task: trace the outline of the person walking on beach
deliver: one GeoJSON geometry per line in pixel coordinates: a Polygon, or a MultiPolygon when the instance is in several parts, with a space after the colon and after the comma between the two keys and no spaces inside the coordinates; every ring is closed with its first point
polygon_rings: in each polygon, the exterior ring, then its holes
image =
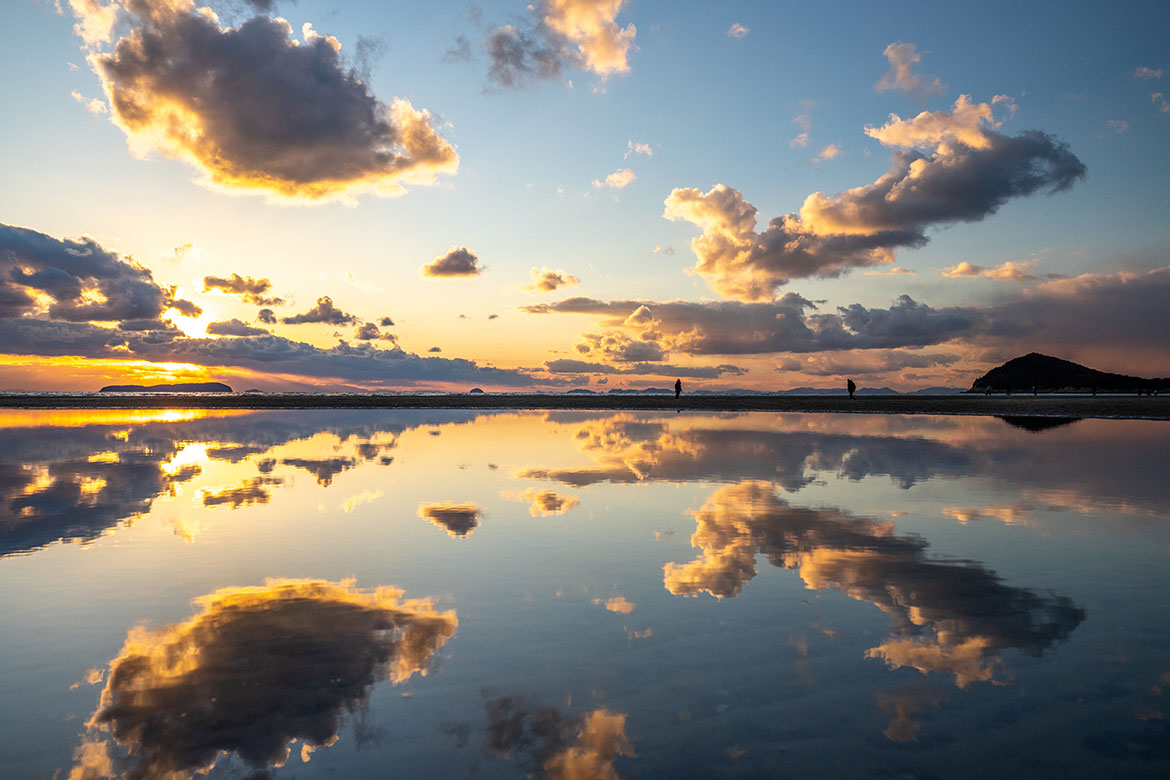
{"type": "Polygon", "coordinates": [[[856,386],[855,382],[851,379],[847,379],[847,388],[850,399],[853,399],[856,390],[856,386]]]}
{"type": "Polygon", "coordinates": [[[682,388],[681,379],[676,379],[676,383],[675,383],[674,387],[676,398],[676,400],[681,396],[682,388]]]}

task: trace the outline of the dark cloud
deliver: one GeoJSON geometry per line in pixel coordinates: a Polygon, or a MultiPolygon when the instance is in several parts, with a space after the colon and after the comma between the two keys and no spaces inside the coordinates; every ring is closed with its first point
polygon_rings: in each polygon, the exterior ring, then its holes
{"type": "Polygon", "coordinates": [[[479,524],[479,520],[484,511],[472,503],[459,504],[445,503],[424,503],[419,504],[418,515],[423,518],[446,530],[450,536],[457,538],[464,538],[471,534],[479,524]]]}
{"type": "MultiPolygon", "coordinates": [[[[1025,131],[1013,138],[994,131],[1003,123],[994,121],[991,104],[974,104],[963,94],[952,111],[926,112],[905,121],[895,115],[881,128],[867,128],[867,134],[896,149],[890,171],[871,184],[830,196],[813,192],[798,211],[773,219],[764,231],[756,232],[757,210],[738,191],[721,184],[704,193],[698,189],[675,189],[665,201],[665,218],[690,221],[704,230],[691,244],[698,260],[695,270],[706,277],[713,289],[726,297],[749,301],[769,299],[777,287],[797,278],[837,276],[853,268],[893,262],[895,249],[919,247],[928,242],[927,229],[956,222],[975,222],[992,215],[1010,199],[1066,190],[1085,175],[1085,167],[1064,143],[1041,131],[1025,131]]],[[[1015,105],[1001,95],[991,102],[1015,105]]]]}
{"type": "Polygon", "coordinates": [[[230,277],[218,277],[211,275],[205,276],[203,280],[204,292],[215,290],[226,294],[239,295],[244,301],[260,306],[276,306],[284,303],[283,299],[265,295],[272,287],[270,280],[264,278],[258,279],[233,273],[230,277]]]}
{"type": "Polygon", "coordinates": [[[580,279],[564,270],[555,270],[545,267],[540,268],[533,268],[530,274],[532,282],[525,288],[534,291],[541,291],[550,292],[566,286],[575,286],[580,283],[580,279]]]}
{"type": "Polygon", "coordinates": [[[230,189],[262,192],[281,197],[315,200],[364,192],[386,195],[402,193],[404,183],[432,183],[439,174],[455,172],[458,160],[455,149],[435,132],[431,115],[398,98],[388,106],[374,96],[357,71],[345,69],[337,39],[318,34],[306,25],[302,41],[295,40],[287,20],[260,15],[225,29],[214,15],[199,12],[195,6],[146,0],[119,0],[121,23],[115,28],[102,16],[105,6],[73,3],[91,52],[89,57],[109,96],[114,120],[133,142],[194,165],[213,184],[230,189]]]}
{"type": "Polygon", "coordinates": [[[465,247],[453,248],[445,255],[438,257],[431,263],[423,266],[423,276],[445,278],[454,277],[468,277],[480,275],[485,269],[478,265],[478,257],[465,247]]]}
{"type": "MultiPolygon", "coordinates": [[[[396,343],[396,336],[390,333],[385,333],[381,332],[377,324],[369,321],[358,326],[355,330],[354,336],[357,340],[362,341],[382,340],[396,343]]],[[[382,318],[385,320],[390,318],[382,318]]]]}
{"type": "Polygon", "coordinates": [[[90,238],[60,240],[29,229],[0,224],[0,317],[17,317],[41,312],[54,319],[72,322],[157,320],[166,309],[174,308],[186,315],[198,316],[201,310],[190,301],[174,301],[174,290],[157,284],[149,270],[102,248],[97,242],[90,238]],[[43,312],[35,294],[46,297],[47,306],[43,312]]]}
{"type": "Polygon", "coordinates": [[[356,322],[356,316],[337,309],[329,296],[323,296],[318,299],[315,307],[301,314],[281,318],[281,323],[288,324],[323,323],[337,325],[350,324],[356,322]]]}
{"type": "Polygon", "coordinates": [[[426,350],[430,353],[442,353],[442,349],[437,346],[433,346],[426,350]]]}
{"type": "Polygon", "coordinates": [[[164,332],[178,335],[182,332],[171,321],[159,319],[149,319],[147,320],[129,320],[118,323],[117,329],[121,331],[132,332],[164,332]]]}
{"type": "Polygon", "coordinates": [[[258,321],[264,324],[276,324],[278,321],[274,312],[270,309],[265,308],[260,310],[257,315],[258,321]]]}
{"type": "Polygon", "coordinates": [[[184,362],[199,365],[237,367],[380,387],[410,386],[425,383],[455,382],[520,387],[538,384],[560,386],[565,382],[537,378],[522,370],[492,368],[461,358],[424,357],[395,348],[378,349],[368,344],[351,345],[342,343],[328,350],[273,335],[230,338],[172,338],[122,332],[81,323],[64,323],[30,318],[0,319],[0,343],[6,343],[6,354],[57,356],[72,355],[94,358],[125,359],[129,356],[162,362],[184,362]]]}
{"type": "Polygon", "coordinates": [[[700,379],[713,379],[728,375],[742,375],[748,372],[744,369],[733,365],[705,366],[683,366],[667,364],[658,364],[638,363],[619,366],[571,359],[556,359],[544,363],[545,370],[554,374],[615,374],[672,377],[686,377],[700,379]]]}
{"type": "Polygon", "coordinates": [[[552,304],[540,304],[521,307],[527,313],[571,313],[601,316],[603,324],[616,327],[628,324],[630,317],[644,308],[653,316],[653,326],[666,348],[696,355],[760,354],[779,352],[803,353],[834,350],[916,347],[942,343],[974,332],[983,319],[979,309],[964,307],[933,308],[902,295],[889,309],[869,309],[856,304],[838,309],[837,313],[816,314],[817,304],[790,292],[778,300],[766,303],[669,301],[663,302],[628,300],[605,302],[588,298],[571,298],[552,304]]]}
{"type": "Polygon", "coordinates": [[[263,586],[223,589],[196,600],[202,611],[187,621],[154,631],[132,629],[120,654],[113,659],[98,709],[88,722],[74,777],[108,776],[112,771],[125,778],[181,777],[209,771],[226,753],[258,771],[285,764],[293,741],[302,740],[309,750],[333,744],[346,714],[356,711],[379,681],[399,683],[416,674],[426,674],[435,652],[458,630],[455,612],[439,612],[426,600],[401,601],[402,591],[387,587],[365,592],[345,583],[305,580],[270,580],[263,586]]]}
{"type": "Polygon", "coordinates": [[[525,86],[539,79],[559,79],[564,65],[569,64],[567,54],[561,47],[537,30],[525,31],[506,24],[490,31],[486,36],[485,49],[491,63],[487,76],[490,81],[499,86],[509,88],[525,86]]]}
{"type": "Polygon", "coordinates": [[[688,564],[665,564],[664,583],[673,594],[692,595],[707,592],[718,597],[734,597],[755,576],[757,555],[763,554],[773,566],[798,570],[808,589],[834,588],[855,599],[874,603],[892,618],[894,637],[867,651],[866,657],[883,659],[891,668],[906,667],[954,675],[957,686],[994,679],[1000,652],[1011,647],[1034,656],[1068,637],[1085,618],[1085,611],[1066,598],[1005,585],[995,573],[974,562],[933,560],[926,556],[926,542],[919,537],[896,535],[892,523],[859,518],[837,509],[796,507],[777,496],[771,484],[750,481],[718,488],[695,515],[697,528],[690,542],[702,551],[701,557],[688,564]]]}
{"type": "Polygon", "coordinates": [[[206,331],[209,335],[241,337],[261,335],[269,335],[269,331],[265,329],[251,326],[235,318],[225,321],[214,322],[207,325],[206,331]]]}
{"type": "Polygon", "coordinates": [[[528,7],[533,17],[519,27],[512,25],[499,26],[486,32],[485,48],[491,62],[487,79],[499,87],[520,87],[539,79],[559,78],[564,68],[572,68],[590,71],[604,79],[613,74],[629,72],[628,55],[634,50],[635,26],[631,23],[622,29],[616,19],[626,0],[543,0],[528,7]]]}
{"type": "Polygon", "coordinates": [[[389,316],[384,316],[380,318],[378,324],[382,327],[394,327],[395,323],[389,316]]]}

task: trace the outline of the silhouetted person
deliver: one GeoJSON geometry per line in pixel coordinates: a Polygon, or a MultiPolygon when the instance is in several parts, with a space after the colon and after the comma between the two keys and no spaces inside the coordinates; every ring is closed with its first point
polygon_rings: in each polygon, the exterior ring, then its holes
{"type": "Polygon", "coordinates": [[[850,399],[853,399],[855,394],[856,388],[855,382],[851,379],[847,379],[847,388],[850,399]]]}
{"type": "Polygon", "coordinates": [[[677,379],[674,387],[676,398],[676,400],[681,396],[682,388],[681,379],[677,379]]]}
{"type": "Polygon", "coordinates": [[[992,392],[992,390],[990,384],[988,384],[985,388],[985,394],[986,396],[990,396],[992,392]]]}

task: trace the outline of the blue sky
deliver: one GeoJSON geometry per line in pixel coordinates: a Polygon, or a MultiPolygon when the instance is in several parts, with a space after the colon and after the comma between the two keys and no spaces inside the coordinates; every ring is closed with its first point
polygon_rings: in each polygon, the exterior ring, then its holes
{"type": "MultiPolygon", "coordinates": [[[[391,198],[361,191],[340,201],[286,203],[266,194],[203,186],[199,169],[152,146],[72,96],[110,101],[74,28],[76,6],[22,0],[5,6],[0,61],[9,77],[0,88],[10,119],[0,124],[0,222],[60,240],[90,236],[104,249],[150,268],[154,281],[203,308],[202,318],[173,318],[188,338],[203,339],[207,323],[235,318],[258,327],[256,305],[202,287],[206,275],[264,278],[285,302],[279,318],[307,310],[324,294],[360,322],[391,318],[393,339],[360,346],[433,360],[464,358],[476,366],[432,362],[421,375],[395,365],[385,374],[308,371],[300,363],[201,361],[187,349],[157,374],[234,376],[264,387],[450,387],[493,382],[475,371],[490,364],[545,387],[662,384],[675,367],[736,366],[738,371],[693,377],[710,387],[836,385],[847,375],[904,389],[935,384],[965,386],[985,368],[1026,351],[1043,351],[1119,371],[1170,374],[1170,359],[1156,341],[1126,331],[1164,327],[1156,312],[1170,246],[1170,112],[1151,95],[1170,92],[1170,7],[1163,3],[985,3],[974,5],[906,3],[688,3],[555,0],[562,5],[609,6],[616,30],[634,29],[623,72],[599,75],[579,57],[566,59],[558,75],[508,87],[489,80],[488,37],[504,25],[536,35],[551,6],[512,3],[299,2],[211,3],[224,30],[261,13],[286,18],[299,42],[304,24],[339,43],[342,60],[384,106],[399,97],[430,113],[430,125],[458,154],[458,166],[391,198]],[[694,272],[696,223],[663,219],[664,202],[676,188],[731,187],[758,210],[757,232],[774,217],[797,212],[811,193],[834,194],[871,184],[890,169],[892,148],[865,134],[899,116],[952,111],[961,94],[979,105],[1005,95],[986,130],[1008,138],[1036,129],[1063,143],[1087,171],[1061,192],[1014,195],[975,221],[941,220],[922,225],[927,244],[895,248],[893,263],[795,278],[744,304],[763,306],[794,293],[818,305],[805,314],[834,314],[839,306],[886,310],[904,295],[936,312],[949,308],[983,324],[900,340],[853,338],[821,350],[791,349],[779,334],[763,352],[696,352],[693,326],[681,321],[637,329],[594,313],[527,313],[519,308],[581,296],[598,301],[717,303],[734,299],[694,272]],[[1107,299],[1138,302],[1101,318],[1112,330],[1095,339],[1064,339],[1059,318],[1107,299]],[[912,44],[919,59],[908,66],[925,90],[876,89],[891,64],[882,53],[894,43],[912,44]],[[468,247],[485,270],[467,278],[425,278],[420,268],[457,247],[468,247]],[[649,363],[589,345],[588,334],[652,342],[658,349],[649,363]],[[533,267],[567,271],[581,284],[541,293],[524,290],[533,267]],[[962,263],[986,270],[1019,263],[1031,279],[942,275],[962,263]],[[1021,320],[1018,309],[1037,297],[1053,307],[1050,328],[1021,320]],[[572,358],[604,369],[547,373],[545,361],[572,358]],[[607,176],[628,169],[634,177],[621,189],[604,185],[607,176]],[[914,274],[868,275],[895,266],[914,274]]],[[[67,368],[59,349],[40,356],[34,343],[17,346],[0,376],[9,389],[56,386],[85,390],[96,378],[126,374],[120,360],[142,357],[131,342],[121,354],[89,353],[87,368],[67,368]]],[[[354,339],[350,326],[274,324],[270,336],[326,352],[354,339]]],[[[142,23],[128,17],[100,51],[142,23]]],[[[21,319],[53,319],[43,307],[19,311],[21,319]]],[[[737,327],[734,312],[705,329],[737,327]]],[[[87,327],[117,328],[115,321],[90,320],[87,327]]]]}

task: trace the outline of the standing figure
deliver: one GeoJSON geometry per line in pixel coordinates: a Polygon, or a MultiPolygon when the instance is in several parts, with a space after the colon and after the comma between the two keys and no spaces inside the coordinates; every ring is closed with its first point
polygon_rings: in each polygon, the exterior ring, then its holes
{"type": "Polygon", "coordinates": [[[676,379],[676,384],[675,382],[674,388],[677,401],[682,391],[681,379],[676,379]]]}
{"type": "Polygon", "coordinates": [[[850,399],[853,399],[856,389],[856,383],[851,379],[847,379],[847,388],[850,399]]]}

